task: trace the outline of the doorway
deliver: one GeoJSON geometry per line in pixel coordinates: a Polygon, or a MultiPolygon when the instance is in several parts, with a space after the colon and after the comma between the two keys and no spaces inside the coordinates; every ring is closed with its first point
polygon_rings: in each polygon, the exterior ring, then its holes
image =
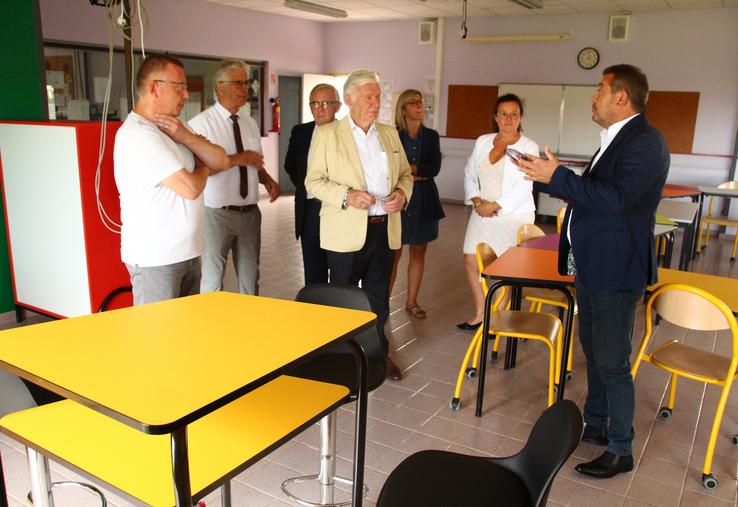
{"type": "Polygon", "coordinates": [[[284,164],[289,144],[290,135],[293,127],[300,123],[301,111],[301,94],[302,78],[293,76],[279,76],[278,81],[278,85],[280,105],[280,130],[278,146],[279,154],[279,180],[282,193],[294,193],[295,188],[284,168],[284,164]]]}

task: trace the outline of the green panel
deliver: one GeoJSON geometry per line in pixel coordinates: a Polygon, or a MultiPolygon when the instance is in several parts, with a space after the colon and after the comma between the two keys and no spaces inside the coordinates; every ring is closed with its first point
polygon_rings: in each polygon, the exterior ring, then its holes
{"type": "MultiPolygon", "coordinates": [[[[43,58],[38,0],[3,0],[2,15],[0,15],[0,58],[6,71],[0,81],[0,120],[47,120],[47,107],[44,90],[45,86],[45,77],[42,73],[42,64],[43,58]]],[[[0,214],[0,313],[13,310],[14,306],[4,214],[0,214]]]]}

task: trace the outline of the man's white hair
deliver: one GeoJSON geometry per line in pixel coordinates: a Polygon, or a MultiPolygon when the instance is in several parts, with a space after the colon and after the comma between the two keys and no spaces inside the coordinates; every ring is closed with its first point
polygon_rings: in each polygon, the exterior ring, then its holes
{"type": "Polygon", "coordinates": [[[309,97],[312,98],[315,93],[322,89],[330,89],[333,93],[336,101],[340,101],[340,96],[338,91],[333,85],[326,83],[321,83],[314,86],[310,92],[309,97]]]}
{"type": "Polygon", "coordinates": [[[379,75],[373,71],[365,69],[358,69],[351,73],[344,84],[343,91],[345,97],[350,95],[353,99],[353,93],[356,88],[368,84],[373,83],[380,84],[379,75]]]}
{"type": "Polygon", "coordinates": [[[242,60],[238,59],[224,59],[220,61],[213,75],[213,91],[215,100],[218,100],[217,89],[217,85],[218,83],[226,80],[229,71],[234,68],[239,68],[244,70],[249,77],[250,69],[248,64],[242,60]]]}

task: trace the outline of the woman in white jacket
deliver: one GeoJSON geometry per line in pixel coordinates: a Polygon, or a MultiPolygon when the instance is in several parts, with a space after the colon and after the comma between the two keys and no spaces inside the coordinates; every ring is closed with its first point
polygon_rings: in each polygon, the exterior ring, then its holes
{"type": "Polygon", "coordinates": [[[465,201],[474,206],[467,227],[463,250],[466,275],[474,299],[475,311],[474,317],[456,326],[464,330],[476,330],[482,322],[484,307],[484,298],[481,287],[476,259],[476,247],[479,242],[487,242],[498,256],[510,247],[515,245],[520,225],[534,222],[535,208],[532,192],[532,182],[524,179],[523,175],[504,152],[508,147],[524,154],[539,155],[538,144],[521,134],[521,119],[523,112],[522,102],[515,94],[505,94],[498,98],[495,105],[495,133],[482,135],[477,141],[465,168],[465,201]]]}

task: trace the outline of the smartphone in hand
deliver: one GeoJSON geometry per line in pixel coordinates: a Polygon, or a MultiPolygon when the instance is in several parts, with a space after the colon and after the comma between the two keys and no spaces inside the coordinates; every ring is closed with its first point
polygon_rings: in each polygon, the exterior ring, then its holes
{"type": "Polygon", "coordinates": [[[506,148],[505,153],[513,162],[517,164],[518,160],[521,159],[525,160],[529,160],[529,158],[524,154],[512,148],[506,148]]]}

